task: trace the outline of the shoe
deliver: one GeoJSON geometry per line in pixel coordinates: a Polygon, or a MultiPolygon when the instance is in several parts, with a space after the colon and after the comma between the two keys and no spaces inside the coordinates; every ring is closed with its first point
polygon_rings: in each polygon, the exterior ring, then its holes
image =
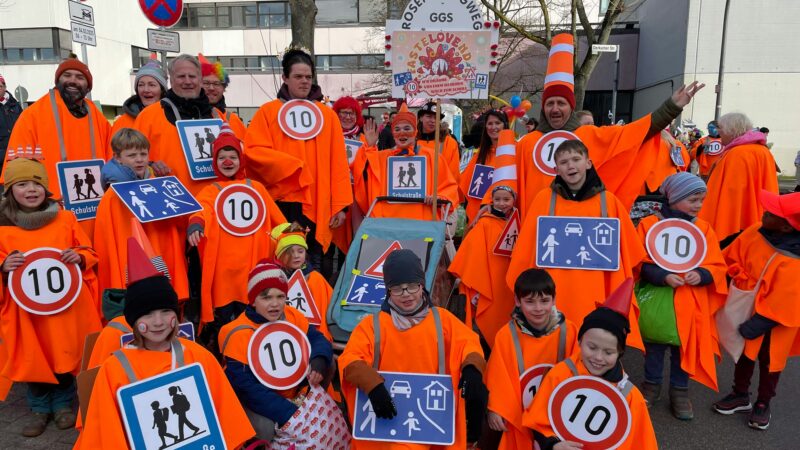
{"type": "Polygon", "coordinates": [[[771,413],[769,404],[759,401],[755,405],[748,417],[748,425],[752,428],[762,430],[768,429],[771,417],[771,413]]]}
{"type": "Polygon", "coordinates": [[[652,383],[645,381],[641,387],[641,392],[646,402],[648,408],[654,405],[661,397],[661,384],[652,383]]]}
{"type": "Polygon", "coordinates": [[[738,394],[734,392],[728,395],[713,405],[713,409],[717,412],[724,415],[730,415],[739,412],[748,412],[752,410],[752,405],[749,399],[749,394],[738,394]]]}
{"type": "Polygon", "coordinates": [[[693,407],[688,395],[688,388],[670,387],[669,392],[670,404],[671,412],[676,419],[688,421],[693,419],[693,407]]]}
{"type": "Polygon", "coordinates": [[[70,409],[62,409],[54,413],[54,421],[58,429],[63,430],[70,429],[75,427],[76,420],[76,416],[74,412],[70,409]]]}
{"type": "Polygon", "coordinates": [[[40,435],[45,431],[50,418],[50,415],[47,413],[38,413],[34,412],[32,417],[25,425],[22,430],[22,435],[26,437],[36,437],[40,435]]]}

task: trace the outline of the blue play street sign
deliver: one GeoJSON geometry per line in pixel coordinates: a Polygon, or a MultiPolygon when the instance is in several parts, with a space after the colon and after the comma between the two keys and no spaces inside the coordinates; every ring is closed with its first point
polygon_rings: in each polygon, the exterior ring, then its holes
{"type": "Polygon", "coordinates": [[[619,269],[620,245],[620,231],[619,218],[542,216],[538,218],[537,237],[536,266],[542,267],[591,270],[614,271],[619,269]]]}
{"type": "Polygon", "coordinates": [[[483,199],[488,189],[493,181],[494,167],[478,164],[474,165],[474,171],[467,194],[470,198],[479,199],[483,199]]]}
{"type": "Polygon", "coordinates": [[[141,180],[114,183],[111,187],[136,218],[143,223],[167,219],[192,213],[202,210],[201,206],[175,176],[164,177],[141,180]]]}
{"type": "Polygon", "coordinates": [[[453,445],[455,438],[455,392],[451,377],[447,375],[401,373],[393,372],[379,372],[385,380],[384,384],[390,392],[398,414],[392,419],[377,419],[367,395],[359,389],[356,394],[355,411],[353,425],[353,438],[365,440],[440,445],[453,445]]]}
{"type": "Polygon", "coordinates": [[[345,300],[345,304],[351,305],[372,306],[380,306],[385,298],[386,294],[386,289],[383,279],[356,274],[353,279],[345,300]]]}

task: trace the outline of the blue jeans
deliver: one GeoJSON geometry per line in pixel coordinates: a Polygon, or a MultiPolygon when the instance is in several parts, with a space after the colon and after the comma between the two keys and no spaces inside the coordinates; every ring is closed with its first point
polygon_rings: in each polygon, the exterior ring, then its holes
{"type": "Polygon", "coordinates": [[[665,354],[668,348],[671,354],[670,357],[670,387],[687,388],[688,384],[689,376],[680,366],[680,347],[666,344],[658,344],[645,342],[645,380],[650,383],[655,384],[661,384],[663,380],[664,362],[665,354]]]}
{"type": "Polygon", "coordinates": [[[55,374],[59,384],[41,383],[28,383],[27,400],[32,411],[36,413],[52,413],[64,409],[71,409],[76,396],[76,388],[75,377],[68,373],[66,374],[55,374]]]}

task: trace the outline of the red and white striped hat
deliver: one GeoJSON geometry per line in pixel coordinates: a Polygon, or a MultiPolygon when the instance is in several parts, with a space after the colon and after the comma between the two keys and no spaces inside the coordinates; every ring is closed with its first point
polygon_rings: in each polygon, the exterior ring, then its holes
{"type": "Polygon", "coordinates": [[[249,272],[248,283],[248,302],[252,305],[256,297],[267,289],[274,288],[278,289],[285,293],[288,293],[288,281],[282,269],[274,263],[268,260],[262,260],[249,272]]]}

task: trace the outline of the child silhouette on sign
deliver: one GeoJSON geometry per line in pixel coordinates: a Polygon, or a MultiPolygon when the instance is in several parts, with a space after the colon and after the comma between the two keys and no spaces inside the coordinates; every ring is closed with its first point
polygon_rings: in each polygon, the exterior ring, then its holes
{"type": "Polygon", "coordinates": [[[179,386],[170,386],[168,390],[169,394],[172,398],[173,403],[171,407],[172,412],[178,417],[178,430],[181,442],[184,440],[184,425],[186,426],[194,432],[192,436],[197,435],[200,431],[200,429],[191,423],[186,416],[191,406],[186,396],[182,392],[179,386]]]}
{"type": "MultiPolygon", "coordinates": [[[[205,134],[206,132],[206,137],[205,139],[208,144],[209,149],[213,149],[213,144],[216,139],[216,136],[212,133],[210,128],[204,128],[205,134]]],[[[212,158],[210,154],[208,154],[208,158],[212,158]]]]}
{"type": "Polygon", "coordinates": [[[585,246],[580,246],[580,250],[577,254],[576,256],[580,259],[580,265],[584,265],[586,261],[591,261],[590,253],[587,251],[585,246]]]}
{"type": "Polygon", "coordinates": [[[298,293],[296,298],[292,299],[295,303],[295,308],[299,310],[299,311],[306,312],[305,308],[303,307],[304,301],[302,294],[298,293]]]}
{"type": "Polygon", "coordinates": [[[408,436],[411,437],[413,431],[417,431],[422,430],[418,427],[419,419],[414,418],[414,412],[408,411],[408,418],[402,424],[408,426],[408,436]]]}
{"type": "Polygon", "coordinates": [[[80,200],[82,196],[86,197],[82,193],[82,188],[84,181],[80,179],[78,174],[74,174],[74,189],[76,193],[76,197],[75,200],[80,200]]]}
{"type": "Polygon", "coordinates": [[[93,193],[95,198],[99,198],[100,194],[93,188],[96,183],[96,179],[91,170],[92,169],[86,168],[85,171],[85,176],[84,181],[87,187],[86,198],[89,198],[89,194],[93,193]]]}
{"type": "Polygon", "coordinates": [[[160,408],[159,401],[155,401],[150,404],[153,410],[153,418],[154,420],[152,428],[156,428],[157,426],[159,436],[162,443],[161,450],[167,447],[165,439],[167,436],[174,440],[173,444],[178,441],[178,437],[172,434],[167,431],[167,422],[169,414],[168,408],[160,408]]]}
{"type": "Polygon", "coordinates": [[[405,169],[401,166],[399,167],[398,176],[398,181],[397,186],[400,187],[407,186],[407,183],[403,182],[406,175],[406,173],[405,169]]]}
{"type": "Polygon", "coordinates": [[[408,166],[408,171],[407,169],[408,179],[406,183],[406,186],[410,187],[412,182],[414,187],[420,187],[417,183],[414,178],[416,174],[416,170],[413,163],[409,161],[408,166]]]}
{"type": "Polygon", "coordinates": [[[199,133],[194,133],[195,137],[196,146],[198,150],[199,154],[199,159],[209,158],[212,156],[207,152],[205,150],[205,138],[201,137],[199,133]]]}

